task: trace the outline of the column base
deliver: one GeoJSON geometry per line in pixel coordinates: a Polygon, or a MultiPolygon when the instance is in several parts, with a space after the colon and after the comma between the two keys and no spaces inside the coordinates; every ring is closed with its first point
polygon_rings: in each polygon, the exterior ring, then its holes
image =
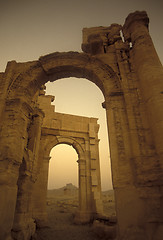
{"type": "Polygon", "coordinates": [[[16,225],[18,226],[14,226],[11,232],[11,237],[12,235],[13,239],[21,239],[26,240],[31,239],[31,238],[35,233],[36,229],[36,225],[33,220],[33,219],[26,221],[28,222],[23,223],[23,222],[16,225]]]}

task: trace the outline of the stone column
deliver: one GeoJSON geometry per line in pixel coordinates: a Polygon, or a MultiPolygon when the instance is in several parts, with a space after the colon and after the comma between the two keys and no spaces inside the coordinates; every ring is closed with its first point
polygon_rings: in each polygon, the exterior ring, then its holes
{"type": "Polygon", "coordinates": [[[19,173],[19,168],[23,158],[24,152],[24,148],[27,142],[27,124],[29,120],[28,118],[31,111],[31,109],[28,104],[27,104],[20,99],[11,99],[6,102],[6,106],[2,129],[1,128],[0,151],[0,186],[1,184],[0,193],[0,210],[1,214],[0,223],[0,239],[7,240],[11,239],[10,234],[13,223],[17,196],[17,184],[19,173]]]}
{"type": "Polygon", "coordinates": [[[105,103],[106,111],[108,126],[110,147],[111,161],[112,172],[113,182],[113,186],[115,193],[116,209],[118,229],[118,239],[124,239],[128,240],[133,239],[147,239],[145,238],[141,238],[142,236],[144,237],[145,232],[144,228],[143,230],[138,226],[142,226],[145,221],[145,202],[140,198],[139,193],[139,189],[135,185],[135,179],[136,171],[132,157],[131,145],[130,140],[130,134],[128,125],[128,121],[124,99],[123,92],[113,92],[111,96],[107,98],[105,103]],[[138,235],[132,237],[136,231],[138,235]]]}
{"type": "Polygon", "coordinates": [[[18,190],[16,208],[15,212],[14,221],[12,229],[12,235],[13,239],[30,239],[33,234],[35,233],[36,228],[33,217],[32,216],[31,199],[33,187],[34,182],[33,182],[30,171],[28,170],[24,170],[25,163],[23,159],[22,167],[20,167],[21,171],[20,172],[18,183],[18,190]]]}
{"type": "Polygon", "coordinates": [[[88,196],[87,195],[87,185],[86,168],[86,160],[84,159],[80,159],[77,161],[79,165],[79,210],[76,214],[74,222],[80,224],[84,223],[88,223],[90,220],[90,213],[87,201],[88,196]]]}
{"type": "Polygon", "coordinates": [[[93,217],[95,206],[95,204],[93,200],[92,186],[91,169],[91,156],[90,147],[90,143],[89,138],[87,141],[85,138],[85,152],[86,168],[86,178],[87,200],[87,211],[90,215],[90,219],[94,218],[93,217]]]}
{"type": "Polygon", "coordinates": [[[89,131],[90,157],[91,167],[90,165],[91,173],[91,185],[92,201],[91,206],[92,204],[92,211],[93,215],[102,215],[103,213],[103,207],[101,195],[101,180],[100,173],[99,154],[99,144],[98,135],[99,125],[96,123],[90,123],[89,126],[89,131]]]}
{"type": "Polygon", "coordinates": [[[49,161],[51,157],[47,156],[44,156],[40,145],[39,161],[38,170],[38,172],[37,181],[36,181],[34,186],[32,198],[33,208],[33,217],[35,220],[37,228],[39,228],[47,226],[47,208],[46,210],[47,194],[48,176],[49,165],[49,161]]]}
{"type": "Polygon", "coordinates": [[[17,183],[18,187],[17,202],[14,221],[12,232],[12,236],[17,239],[21,238],[20,237],[20,236],[25,238],[23,239],[28,239],[34,234],[35,230],[35,225],[34,220],[32,216],[32,196],[34,189],[34,185],[37,179],[38,158],[38,154],[40,142],[41,130],[42,122],[44,115],[42,111],[36,108],[32,117],[32,120],[28,134],[28,140],[27,147],[24,155],[24,159],[21,165],[19,172],[19,178],[17,183]]]}
{"type": "Polygon", "coordinates": [[[80,159],[79,161],[78,159],[79,169],[79,207],[80,211],[85,212],[87,209],[87,202],[86,191],[87,193],[86,188],[86,164],[85,160],[80,159]]]}
{"type": "Polygon", "coordinates": [[[129,15],[126,19],[123,29],[124,34],[125,38],[132,46],[133,65],[135,69],[138,76],[141,89],[142,96],[145,102],[147,110],[148,118],[154,139],[157,152],[160,157],[160,163],[163,170],[163,168],[163,151],[163,110],[162,112],[163,106],[163,80],[162,82],[163,76],[163,68],[155,49],[151,38],[149,34],[148,28],[148,24],[149,20],[146,12],[136,12],[129,15]]]}
{"type": "Polygon", "coordinates": [[[153,165],[157,163],[157,168],[152,168],[151,162],[148,167],[156,180],[151,179],[149,188],[146,183],[146,189],[143,194],[142,198],[146,199],[146,229],[149,239],[161,239],[163,231],[163,186],[163,177],[162,173],[163,167],[163,113],[163,91],[162,93],[163,85],[163,68],[157,54],[155,49],[151,38],[149,34],[148,27],[149,20],[146,12],[135,12],[128,16],[123,27],[123,31],[126,41],[133,47],[130,51],[131,58],[131,62],[135,71],[137,75],[140,88],[140,92],[143,100],[146,107],[147,117],[154,142],[153,147],[156,151],[155,157],[153,160],[153,165]],[[151,201],[147,200],[149,197],[151,201]]]}

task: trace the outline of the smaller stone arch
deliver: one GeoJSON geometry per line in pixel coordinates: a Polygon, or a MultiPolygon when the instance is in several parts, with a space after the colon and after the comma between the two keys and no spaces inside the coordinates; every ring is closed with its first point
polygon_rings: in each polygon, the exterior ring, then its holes
{"type": "Polygon", "coordinates": [[[76,151],[78,155],[79,159],[85,159],[85,151],[80,143],[76,140],[72,138],[67,138],[59,136],[58,139],[58,144],[63,143],[67,144],[73,147],[76,151]]]}
{"type": "Polygon", "coordinates": [[[50,155],[49,154],[53,147],[55,147],[57,145],[62,144],[66,144],[72,146],[76,151],[78,155],[79,159],[83,159],[85,158],[84,151],[83,147],[81,145],[75,138],[62,136],[54,136],[56,137],[52,140],[49,140],[46,144],[45,148],[46,150],[46,155],[50,155]]]}
{"type": "MultiPolygon", "coordinates": [[[[79,177],[79,208],[77,214],[76,212],[75,222],[80,223],[85,223],[90,221],[90,220],[96,212],[97,208],[99,214],[102,213],[102,201],[101,204],[101,208],[99,212],[99,208],[95,204],[96,200],[94,199],[93,190],[94,192],[91,177],[91,173],[92,169],[95,171],[95,169],[90,168],[91,158],[88,156],[95,155],[86,149],[89,147],[89,142],[86,138],[85,141],[84,141],[77,137],[62,136],[53,135],[52,132],[49,136],[48,134],[42,136],[41,141],[40,160],[41,162],[46,161],[47,163],[47,169],[46,171],[48,171],[48,167],[50,158],[49,156],[51,151],[54,146],[61,144],[67,144],[73,147],[76,151],[78,155],[78,161],[77,159],[79,171],[78,169],[79,177]]],[[[41,175],[43,170],[45,172],[45,168],[44,170],[40,168],[40,173],[41,175]]],[[[47,179],[42,178],[43,180],[47,182],[47,179]]],[[[98,179],[98,184],[100,183],[100,179],[98,179]]],[[[71,133],[66,133],[72,135],[72,131],[71,133]]],[[[48,131],[49,130],[45,129],[43,130],[48,131]]],[[[92,161],[96,161],[95,159],[92,161]]],[[[46,176],[48,177],[47,173],[46,176]]],[[[95,148],[97,147],[96,145],[95,148]]]]}
{"type": "Polygon", "coordinates": [[[88,182],[87,177],[88,179],[87,172],[87,163],[86,152],[85,150],[78,141],[79,140],[71,137],[57,136],[56,136],[54,141],[49,141],[49,145],[47,142],[48,147],[48,149],[46,145],[46,150],[47,148],[49,153],[55,146],[62,144],[66,144],[72,146],[75,150],[78,155],[77,164],[78,162],[78,171],[79,191],[79,205],[78,210],[76,213],[75,220],[74,218],[75,223],[85,223],[90,221],[90,218],[92,218],[93,210],[91,215],[91,211],[88,205],[89,205],[89,201],[88,200],[89,196],[86,194],[88,191],[88,182]]]}

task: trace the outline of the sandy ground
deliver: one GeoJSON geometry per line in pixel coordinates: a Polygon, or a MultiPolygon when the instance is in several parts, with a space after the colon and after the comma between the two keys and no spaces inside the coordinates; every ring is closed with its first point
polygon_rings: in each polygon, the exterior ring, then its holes
{"type": "MultiPolygon", "coordinates": [[[[47,200],[48,222],[48,227],[46,228],[41,229],[37,231],[37,240],[65,240],[63,239],[70,240],[99,240],[99,236],[95,233],[94,228],[95,227],[91,224],[83,225],[77,225],[73,223],[73,218],[78,206],[78,199],[76,195],[66,195],[68,196],[63,195],[57,196],[58,195],[53,196],[51,195],[47,200]]],[[[109,215],[114,215],[115,212],[114,207],[114,203],[110,203],[110,201],[107,196],[103,197],[104,208],[105,214],[111,216],[109,215]]]]}

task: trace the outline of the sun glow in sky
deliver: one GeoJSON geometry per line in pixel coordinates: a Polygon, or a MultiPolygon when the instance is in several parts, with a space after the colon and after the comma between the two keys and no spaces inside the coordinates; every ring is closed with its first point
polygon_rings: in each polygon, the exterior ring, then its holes
{"type": "MultiPolygon", "coordinates": [[[[163,7],[163,0],[123,0],[59,0],[6,0],[0,2],[0,27],[1,31],[0,44],[1,53],[0,64],[0,71],[4,73],[7,61],[15,60],[18,62],[24,62],[36,60],[41,56],[54,52],[75,51],[81,52],[82,36],[82,29],[85,27],[109,26],[113,23],[123,24],[128,14],[137,10],[146,10],[150,19],[150,23],[149,30],[160,59],[163,63],[163,49],[162,45],[163,39],[163,33],[162,29],[163,17],[162,11],[163,7]]],[[[100,104],[105,100],[99,88],[88,80],[84,79],[68,78],[70,79],[58,80],[56,82],[47,84],[47,94],[55,95],[56,99],[54,103],[57,112],[65,113],[83,116],[99,118],[100,130],[99,134],[100,142],[100,157],[101,165],[102,185],[103,189],[107,189],[111,187],[111,182],[109,156],[105,111],[100,104]]],[[[52,169],[50,175],[53,177],[57,174],[52,170],[57,167],[61,162],[65,155],[64,165],[69,161],[66,155],[71,155],[75,162],[76,157],[74,149],[70,149],[71,154],[67,154],[68,146],[56,146],[54,150],[55,154],[51,153],[55,157],[51,161],[56,165],[52,169]],[[63,150],[57,150],[61,147],[63,150]]],[[[49,187],[58,187],[62,186],[64,177],[66,173],[60,173],[61,179],[54,180],[50,177],[49,187]]],[[[78,179],[77,170],[74,170],[74,179],[78,179]]],[[[69,180],[67,175],[65,182],[69,180]]]]}

